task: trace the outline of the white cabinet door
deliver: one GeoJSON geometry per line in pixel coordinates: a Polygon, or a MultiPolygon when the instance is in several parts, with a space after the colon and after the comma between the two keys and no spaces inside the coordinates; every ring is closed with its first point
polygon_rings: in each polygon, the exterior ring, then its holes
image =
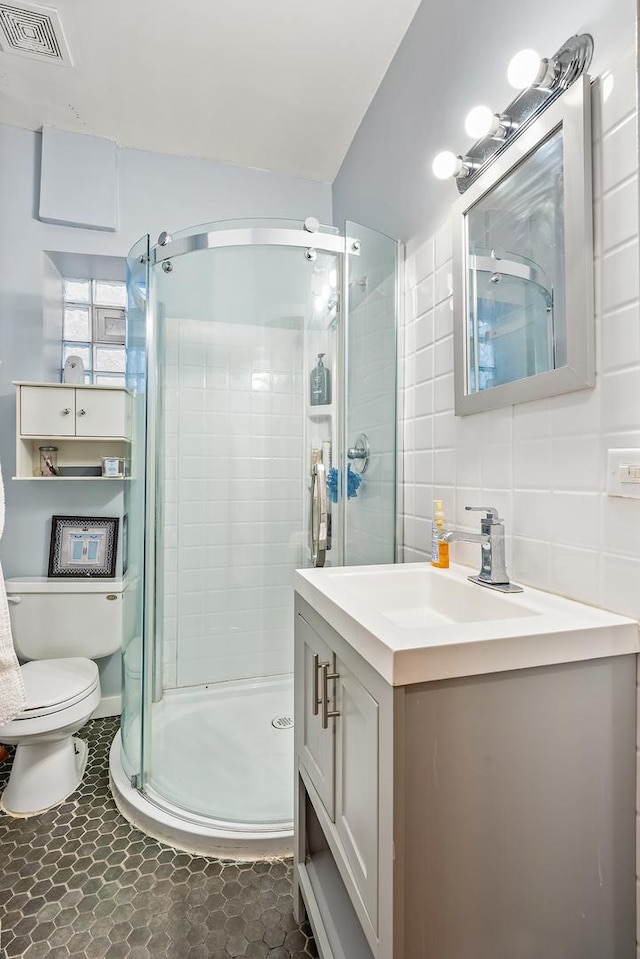
{"type": "Polygon", "coordinates": [[[378,827],[379,705],[339,658],[335,667],[338,673],[336,698],[339,715],[336,721],[336,783],[335,816],[336,828],[363,902],[373,926],[377,930],[378,908],[378,854],[379,832],[378,827]]]}
{"type": "Polygon", "coordinates": [[[23,435],[39,437],[51,437],[71,436],[75,435],[75,392],[74,388],[33,387],[21,386],[20,391],[20,430],[23,435]]]}
{"type": "Polygon", "coordinates": [[[76,436],[94,437],[107,436],[111,437],[127,435],[127,426],[126,407],[127,395],[124,391],[117,390],[87,389],[78,388],[76,392],[76,436]]]}
{"type": "MultiPolygon", "coordinates": [[[[328,729],[322,729],[322,711],[318,703],[321,693],[321,673],[320,664],[330,663],[330,672],[334,672],[335,655],[328,646],[302,617],[298,616],[297,620],[296,641],[302,644],[301,664],[304,671],[303,684],[303,699],[301,751],[300,759],[330,818],[334,820],[334,719],[329,720],[328,729]]],[[[328,685],[333,688],[333,681],[328,685]]]]}

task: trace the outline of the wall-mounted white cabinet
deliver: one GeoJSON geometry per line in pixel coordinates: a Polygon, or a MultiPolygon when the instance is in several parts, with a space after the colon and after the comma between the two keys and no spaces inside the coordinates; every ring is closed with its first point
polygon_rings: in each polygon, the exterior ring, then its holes
{"type": "Polygon", "coordinates": [[[128,461],[131,426],[130,399],[128,392],[120,387],[90,386],[75,387],[64,384],[20,383],[16,384],[16,479],[104,479],[102,476],[77,476],[82,467],[96,469],[101,466],[102,457],[117,457],[128,461]],[[58,448],[58,465],[62,473],[60,477],[41,477],[39,446],[54,445],[58,448]]]}
{"type": "Polygon", "coordinates": [[[21,385],[19,389],[20,400],[19,409],[19,426],[21,436],[50,437],[126,437],[129,431],[127,419],[127,395],[125,390],[99,387],[37,386],[21,385]]]}

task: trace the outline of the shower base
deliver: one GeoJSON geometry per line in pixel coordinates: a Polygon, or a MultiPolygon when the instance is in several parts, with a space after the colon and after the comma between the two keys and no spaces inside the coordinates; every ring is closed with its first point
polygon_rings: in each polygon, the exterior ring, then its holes
{"type": "Polygon", "coordinates": [[[291,855],[293,839],[293,728],[287,721],[293,714],[293,677],[278,677],[166,691],[161,701],[152,705],[150,775],[143,792],[133,787],[123,768],[120,733],[115,737],[110,754],[110,782],[115,802],[122,814],[133,824],[152,837],[193,854],[251,860],[291,855]]]}

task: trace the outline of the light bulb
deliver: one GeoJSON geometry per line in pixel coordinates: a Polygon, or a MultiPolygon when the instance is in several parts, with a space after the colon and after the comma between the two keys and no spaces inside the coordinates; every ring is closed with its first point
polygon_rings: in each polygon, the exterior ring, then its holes
{"type": "Polygon", "coordinates": [[[500,125],[499,120],[490,108],[484,105],[478,105],[469,112],[465,120],[465,130],[467,135],[475,139],[480,139],[498,130],[500,125]]]}
{"type": "Polygon", "coordinates": [[[542,64],[541,59],[537,52],[531,49],[525,49],[516,54],[509,63],[507,71],[507,79],[511,86],[517,89],[524,89],[532,85],[536,79],[540,71],[542,64]]]}
{"type": "Polygon", "coordinates": [[[461,163],[460,158],[450,151],[441,151],[434,159],[432,165],[433,174],[439,179],[443,180],[456,175],[461,170],[461,163]]]}

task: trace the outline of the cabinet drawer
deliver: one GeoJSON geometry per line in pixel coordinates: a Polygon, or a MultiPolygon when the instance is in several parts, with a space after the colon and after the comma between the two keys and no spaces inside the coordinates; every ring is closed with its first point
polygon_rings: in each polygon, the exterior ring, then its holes
{"type": "Polygon", "coordinates": [[[70,388],[20,387],[20,430],[23,435],[30,435],[38,437],[54,436],[75,436],[76,407],[75,402],[75,390],[70,388]]]}
{"type": "Polygon", "coordinates": [[[127,394],[122,390],[76,389],[76,400],[75,431],[77,436],[97,437],[104,436],[126,436],[128,431],[127,416],[127,394]]]}

